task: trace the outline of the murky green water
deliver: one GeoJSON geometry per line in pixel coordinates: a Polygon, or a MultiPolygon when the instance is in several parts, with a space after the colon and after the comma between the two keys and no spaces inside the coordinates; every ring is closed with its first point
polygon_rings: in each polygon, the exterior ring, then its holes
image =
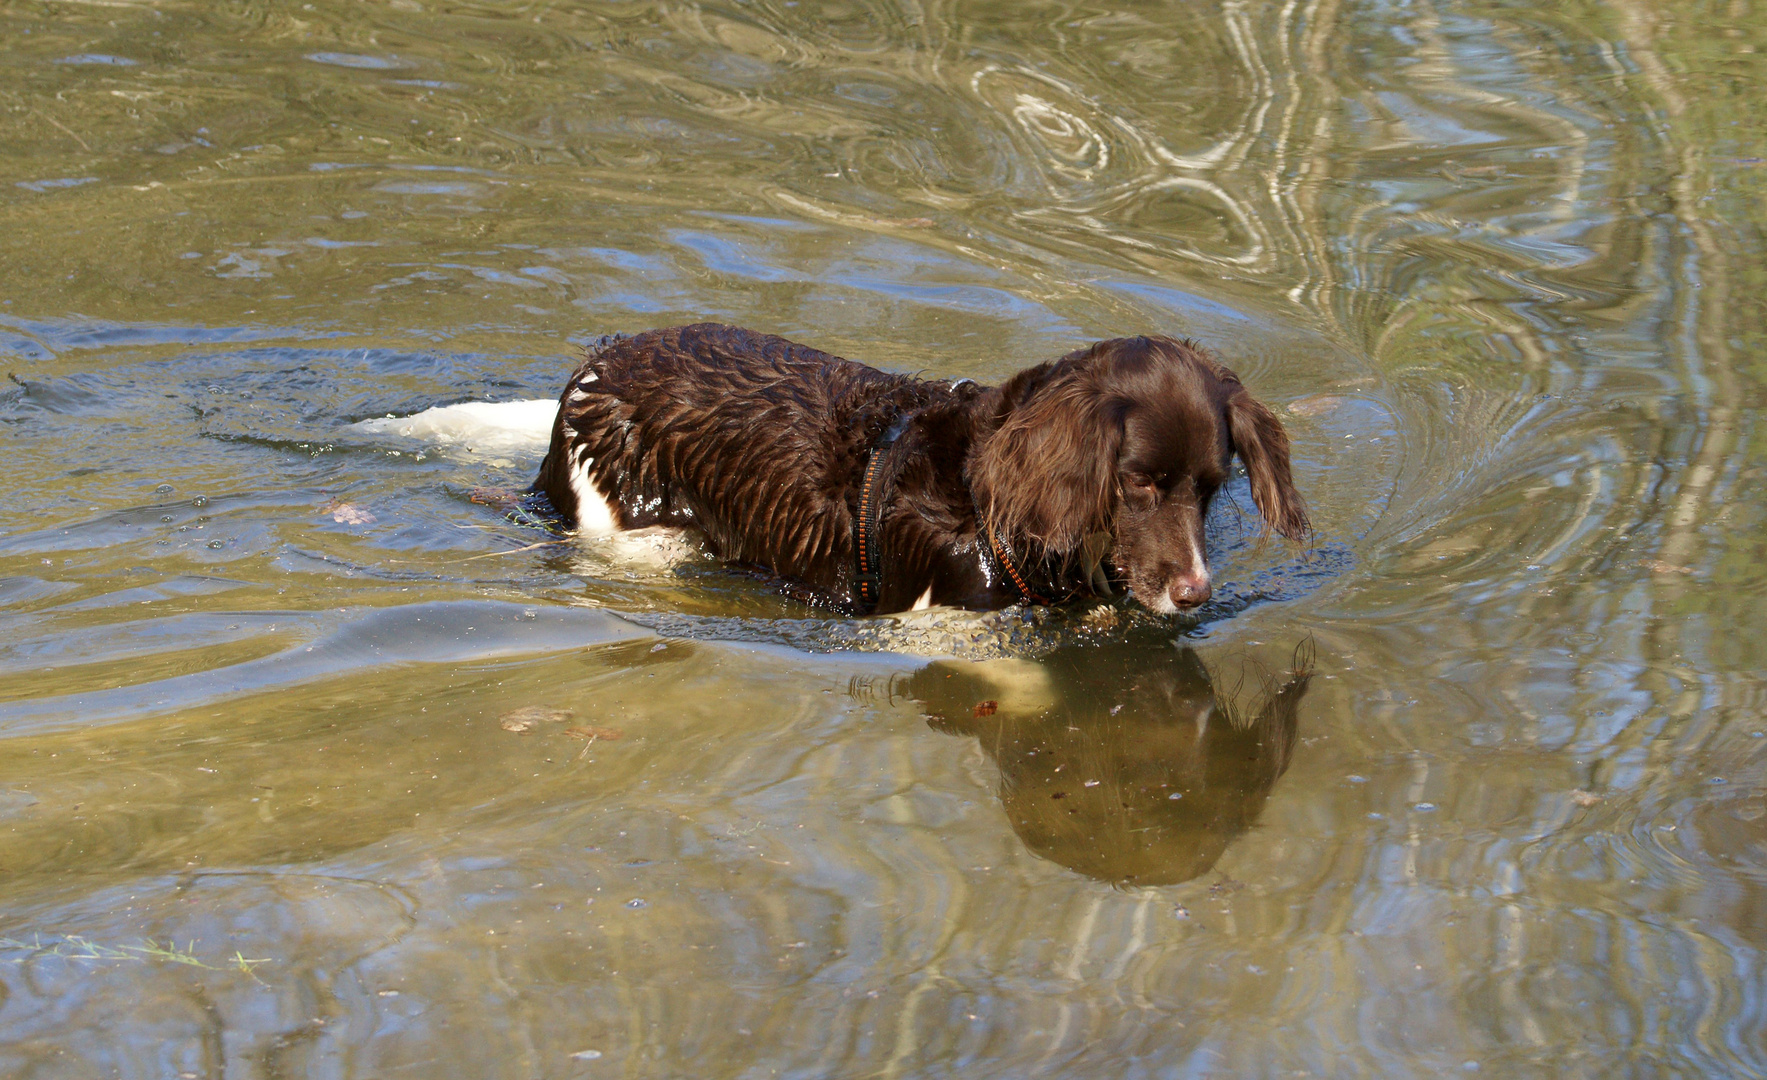
{"type": "Polygon", "coordinates": [[[0,6],[0,556],[0,1074],[33,1077],[1694,1076],[1767,1074],[1767,565],[1759,407],[1767,336],[1767,16],[1758,2],[1057,4],[744,2],[204,4],[168,1],[0,6]],[[1213,521],[1219,596],[1197,623],[1109,609],[859,623],[827,619],[699,557],[544,541],[471,496],[532,478],[530,449],[364,435],[353,422],[458,402],[549,397],[590,337],[702,318],[739,322],[893,369],[990,380],[1098,337],[1158,330],[1206,340],[1285,416],[1321,539],[1312,555],[1252,542],[1230,507],[1213,521]]]}

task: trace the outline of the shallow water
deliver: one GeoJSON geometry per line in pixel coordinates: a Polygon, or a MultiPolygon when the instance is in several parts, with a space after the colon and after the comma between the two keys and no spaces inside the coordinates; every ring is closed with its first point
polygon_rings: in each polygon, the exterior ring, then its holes
{"type": "Polygon", "coordinates": [[[1767,717],[1760,433],[1767,205],[1767,21],[1756,2],[1140,4],[1133,6],[745,2],[451,5],[415,1],[211,4],[0,5],[0,434],[0,1073],[30,1077],[621,1076],[1761,1075],[1767,1072],[1767,717]],[[1199,618],[1160,619],[1122,607],[848,621],[802,606],[663,537],[557,544],[483,500],[532,479],[532,446],[363,430],[358,422],[459,403],[554,396],[580,345],[601,334],[700,319],[740,322],[895,370],[990,381],[1099,337],[1158,330],[1207,342],[1284,418],[1321,539],[1312,553],[1258,541],[1244,482],[1210,524],[1218,595],[1199,618]]]}

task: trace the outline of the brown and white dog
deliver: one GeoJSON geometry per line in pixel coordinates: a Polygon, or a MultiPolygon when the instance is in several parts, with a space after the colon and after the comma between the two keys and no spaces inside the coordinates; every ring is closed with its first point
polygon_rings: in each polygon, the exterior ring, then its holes
{"type": "Polygon", "coordinates": [[[1291,479],[1288,438],[1274,414],[1245,390],[1236,376],[1192,343],[1159,336],[1107,340],[1020,372],[998,387],[928,381],[884,372],[775,337],[725,325],[698,324],[612,339],[590,352],[561,395],[549,450],[534,487],[584,533],[662,526],[695,527],[721,559],[768,569],[795,595],[851,612],[893,612],[943,604],[981,610],[1124,590],[1155,613],[1171,613],[1203,603],[1212,592],[1204,548],[1203,518],[1238,454],[1250,475],[1252,497],[1270,529],[1297,542],[1310,534],[1306,511],[1291,479]]]}

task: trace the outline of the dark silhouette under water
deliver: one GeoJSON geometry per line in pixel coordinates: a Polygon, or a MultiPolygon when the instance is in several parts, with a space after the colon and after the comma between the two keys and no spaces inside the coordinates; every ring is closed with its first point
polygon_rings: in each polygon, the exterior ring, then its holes
{"type": "Polygon", "coordinates": [[[1000,799],[1013,829],[1034,853],[1088,876],[1124,886],[1168,884],[1190,880],[1211,870],[1230,843],[1254,823],[1274,784],[1287,768],[1296,738],[1298,706],[1310,680],[1311,648],[1298,648],[1293,670],[1281,679],[1261,678],[1255,709],[1234,707],[1241,686],[1219,695],[1210,672],[1194,651],[1167,646],[1153,650],[1077,646],[1059,650],[1033,667],[937,661],[907,679],[906,694],[924,704],[930,725],[945,733],[974,736],[1000,769],[1000,799]],[[1018,675],[1018,694],[1001,693],[1003,676],[1018,675]]]}

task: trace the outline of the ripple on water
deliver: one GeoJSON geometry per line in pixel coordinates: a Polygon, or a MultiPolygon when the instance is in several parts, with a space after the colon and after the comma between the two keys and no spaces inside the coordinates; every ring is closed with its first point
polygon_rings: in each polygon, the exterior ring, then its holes
{"type": "Polygon", "coordinates": [[[0,415],[0,901],[0,1073],[502,1075],[906,1076],[1767,1074],[1762,750],[1759,382],[1763,28],[1741,5],[1205,4],[662,3],[505,5],[297,3],[9,5],[0,243],[0,415]],[[472,498],[528,483],[538,454],[359,421],[553,397],[588,335],[709,318],[747,324],[899,371],[991,382],[1104,335],[1161,331],[1202,339],[1282,416],[1321,539],[1313,554],[1258,543],[1242,481],[1209,524],[1219,592],[1198,616],[1161,620],[1124,604],[850,620],[796,604],[675,537],[559,542],[472,498]],[[1298,636],[1318,643],[1317,673],[1290,726],[1235,723],[1239,651],[1287,664],[1298,636]],[[206,965],[70,958],[74,937],[110,949],[170,937],[206,965]]]}

